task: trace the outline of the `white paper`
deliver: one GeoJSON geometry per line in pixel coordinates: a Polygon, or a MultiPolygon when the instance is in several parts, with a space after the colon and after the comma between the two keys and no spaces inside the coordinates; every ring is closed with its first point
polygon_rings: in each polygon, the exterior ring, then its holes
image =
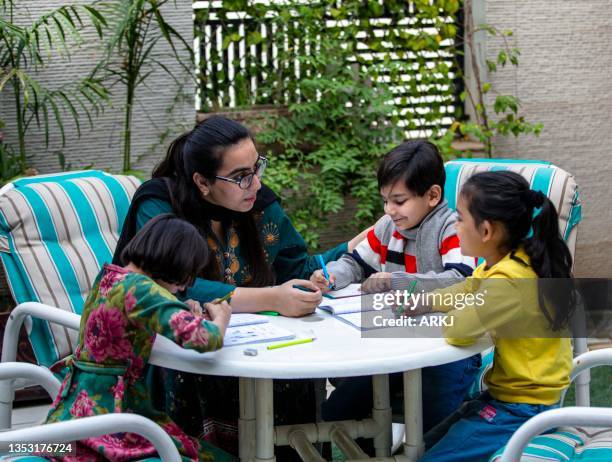
{"type": "Polygon", "coordinates": [[[288,340],[296,337],[295,333],[268,322],[266,323],[258,324],[234,327],[228,327],[224,340],[224,347],[247,344],[273,341],[288,340]]]}
{"type": "Polygon", "coordinates": [[[365,330],[380,329],[385,326],[374,326],[372,320],[373,316],[380,315],[384,317],[392,316],[391,310],[385,310],[374,313],[371,311],[367,311],[368,315],[367,323],[368,327],[363,327],[363,320],[364,312],[355,312],[335,315],[335,319],[336,318],[360,330],[365,330]]]}
{"type": "Polygon", "coordinates": [[[249,325],[268,323],[269,319],[264,315],[255,314],[249,313],[236,313],[231,315],[228,327],[235,327],[249,325]]]}

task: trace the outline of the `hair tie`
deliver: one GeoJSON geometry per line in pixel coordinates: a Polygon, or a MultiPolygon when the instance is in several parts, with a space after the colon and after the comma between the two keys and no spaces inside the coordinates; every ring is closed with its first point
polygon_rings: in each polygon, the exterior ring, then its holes
{"type": "Polygon", "coordinates": [[[526,193],[525,198],[528,205],[535,208],[541,208],[544,203],[546,196],[540,191],[536,191],[529,189],[526,193]]]}

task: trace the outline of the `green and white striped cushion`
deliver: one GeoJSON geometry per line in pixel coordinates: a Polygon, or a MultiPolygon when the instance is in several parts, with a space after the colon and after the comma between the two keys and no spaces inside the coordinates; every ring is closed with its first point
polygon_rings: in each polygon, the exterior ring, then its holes
{"type": "MultiPolygon", "coordinates": [[[[86,296],[103,263],[111,261],[120,231],[132,197],[140,182],[136,177],[113,175],[94,170],[22,178],[0,190],[0,257],[7,273],[10,290],[16,302],[37,301],[80,314],[86,296]]],[[[38,364],[48,366],[72,352],[72,346],[76,341],[76,333],[39,320],[32,320],[26,325],[38,364]]]]}
{"type": "Polygon", "coordinates": [[[592,428],[577,428],[573,430],[579,432],[586,440],[584,445],[576,448],[576,450],[573,461],[580,462],[608,462],[612,461],[612,429],[592,428]]]}
{"type": "Polygon", "coordinates": [[[445,196],[451,208],[455,209],[457,197],[463,184],[473,174],[485,171],[510,170],[519,173],[527,179],[532,189],[540,191],[547,195],[555,206],[559,215],[559,225],[562,235],[568,244],[570,251],[574,255],[576,240],[576,227],[581,219],[581,204],[579,198],[578,189],[574,176],[548,162],[542,161],[502,159],[458,159],[450,161],[445,164],[446,175],[445,196]]]}
{"type": "MultiPolygon", "coordinates": [[[[520,462],[540,462],[544,461],[559,462],[612,462],[612,429],[594,429],[567,427],[552,433],[538,436],[532,439],[523,453],[520,462]]],[[[491,457],[489,462],[498,462],[505,448],[499,450],[491,457]]]]}
{"type": "Polygon", "coordinates": [[[467,399],[475,399],[486,389],[485,378],[488,372],[492,369],[493,365],[494,355],[494,349],[495,348],[491,347],[481,353],[481,359],[482,361],[481,366],[468,392],[467,399]]]}
{"type": "MultiPolygon", "coordinates": [[[[574,432],[563,431],[537,436],[533,438],[524,451],[522,456],[519,462],[540,462],[544,461],[559,462],[565,462],[572,461],[576,447],[580,446],[584,444],[584,440],[574,432]]],[[[499,450],[491,457],[489,462],[497,462],[501,460],[501,456],[505,447],[499,450]]]]}

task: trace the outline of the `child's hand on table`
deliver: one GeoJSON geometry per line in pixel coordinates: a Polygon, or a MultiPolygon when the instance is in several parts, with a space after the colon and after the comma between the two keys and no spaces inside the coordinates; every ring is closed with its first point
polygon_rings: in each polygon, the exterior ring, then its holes
{"type": "Polygon", "coordinates": [[[431,312],[432,310],[430,306],[421,302],[417,303],[413,303],[412,298],[408,298],[407,303],[400,305],[395,305],[391,307],[392,310],[396,317],[414,317],[422,315],[431,312]]]}
{"type": "Polygon", "coordinates": [[[385,272],[379,272],[373,274],[361,284],[361,291],[365,293],[375,293],[386,292],[391,290],[391,273],[385,272]]]}
{"type": "Polygon", "coordinates": [[[314,284],[320,289],[322,293],[326,293],[330,291],[330,285],[335,285],[336,279],[334,275],[330,274],[329,280],[325,277],[323,271],[319,269],[319,270],[314,271],[309,280],[314,284]]]}
{"type": "Polygon", "coordinates": [[[208,316],[208,319],[219,327],[223,335],[228,324],[231,316],[232,310],[231,306],[225,301],[220,302],[212,301],[214,302],[203,304],[206,311],[205,317],[208,316]]]}
{"type": "Polygon", "coordinates": [[[198,301],[191,299],[185,301],[185,302],[188,306],[192,314],[196,316],[203,316],[209,319],[208,314],[202,309],[202,305],[198,301]]]}

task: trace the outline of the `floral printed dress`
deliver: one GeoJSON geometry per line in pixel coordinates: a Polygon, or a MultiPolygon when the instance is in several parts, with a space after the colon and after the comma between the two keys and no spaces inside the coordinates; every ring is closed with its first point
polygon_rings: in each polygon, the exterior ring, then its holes
{"type": "MultiPolygon", "coordinates": [[[[218,327],[202,317],[193,315],[184,303],[178,301],[172,294],[148,277],[114,265],[104,265],[83,308],[78,345],[75,354],[66,360],[68,371],[47,418],[48,423],[110,413],[132,413],[144,416],[156,422],[171,436],[184,461],[233,460],[228,456],[210,445],[205,447],[196,440],[188,436],[164,413],[154,408],[145,380],[148,359],[157,333],[162,334],[183,347],[203,352],[219,349],[222,345],[222,338],[218,327]]],[[[157,454],[150,442],[133,433],[118,433],[79,441],[76,457],[65,457],[64,460],[93,461],[101,460],[122,461],[144,459],[157,454]]]]}

